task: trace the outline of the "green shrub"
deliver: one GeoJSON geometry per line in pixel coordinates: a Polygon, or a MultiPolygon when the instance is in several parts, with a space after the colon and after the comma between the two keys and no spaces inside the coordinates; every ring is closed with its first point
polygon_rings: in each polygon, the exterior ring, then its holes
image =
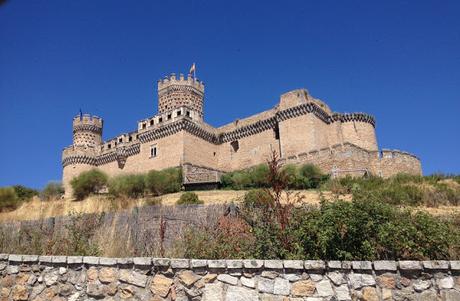
{"type": "Polygon", "coordinates": [[[282,171],[286,176],[288,180],[288,189],[316,189],[320,187],[320,185],[328,180],[329,176],[322,173],[319,168],[311,164],[298,165],[288,164],[282,168],[282,171]]]}
{"type": "Polygon", "coordinates": [[[41,199],[46,201],[59,198],[64,194],[64,190],[63,186],[61,182],[49,182],[41,192],[40,195],[41,199]]]}
{"type": "Polygon", "coordinates": [[[182,170],[179,168],[170,168],[159,171],[153,170],[149,172],[146,176],[145,181],[147,190],[156,195],[162,195],[167,193],[171,193],[180,191],[182,186],[182,170]]]}
{"type": "MultiPolygon", "coordinates": [[[[268,179],[269,169],[267,164],[262,164],[243,170],[226,173],[221,178],[221,184],[223,188],[239,190],[254,188],[265,188],[269,187],[269,181],[268,179]]],[[[324,175],[317,167],[310,164],[300,166],[289,164],[282,169],[282,173],[287,177],[288,185],[288,189],[315,189],[328,179],[328,175],[324,175]]]]}
{"type": "Polygon", "coordinates": [[[270,203],[274,202],[270,194],[267,190],[259,189],[254,189],[245,193],[243,201],[243,208],[250,210],[256,208],[262,208],[269,207],[270,203]]]}
{"type": "Polygon", "coordinates": [[[250,177],[254,188],[262,188],[269,187],[269,183],[268,179],[269,173],[269,169],[267,164],[261,164],[251,168],[249,171],[250,177]]]}
{"type": "Polygon", "coordinates": [[[106,174],[96,169],[93,169],[89,171],[83,172],[78,176],[72,179],[70,183],[72,187],[74,196],[77,200],[81,200],[93,193],[96,193],[102,189],[107,183],[108,178],[106,174]]]}
{"type": "Polygon", "coordinates": [[[21,204],[21,200],[18,197],[13,187],[0,187],[0,211],[10,210],[14,210],[15,209],[21,204]]]}
{"type": "Polygon", "coordinates": [[[123,175],[115,177],[109,180],[108,185],[108,189],[110,194],[114,196],[121,196],[131,198],[136,198],[141,196],[144,194],[145,186],[145,176],[141,174],[134,175],[123,175]]]}
{"type": "Polygon", "coordinates": [[[401,210],[386,204],[376,201],[364,201],[324,203],[319,211],[309,213],[307,217],[302,220],[299,233],[303,242],[303,250],[305,255],[315,258],[332,258],[341,260],[354,259],[362,260],[367,259],[409,259],[448,258],[450,247],[458,243],[458,231],[451,232],[450,226],[427,214],[415,213],[405,210],[401,210]],[[313,244],[317,248],[311,248],[313,244]]]}
{"type": "Polygon", "coordinates": [[[231,172],[224,174],[221,178],[221,184],[223,188],[239,190],[253,188],[257,188],[268,187],[268,166],[265,164],[261,164],[244,170],[231,172]]]}
{"type": "Polygon", "coordinates": [[[348,193],[352,194],[354,199],[362,200],[371,199],[377,200],[391,204],[413,206],[424,205],[432,207],[440,205],[456,205],[460,204],[460,187],[455,181],[453,176],[449,177],[442,175],[433,175],[424,177],[404,174],[399,174],[393,177],[385,179],[380,177],[371,176],[366,178],[354,178],[349,176],[338,179],[333,179],[322,185],[323,189],[329,190],[335,193],[343,194],[348,193]]]}
{"type": "Polygon", "coordinates": [[[39,195],[39,191],[31,188],[26,187],[22,185],[15,185],[11,187],[14,189],[17,196],[20,200],[28,200],[35,196],[39,195]]]}
{"type": "MultiPolygon", "coordinates": [[[[285,228],[276,222],[277,213],[272,207],[267,210],[256,206],[245,206],[242,213],[243,217],[251,229],[239,235],[251,235],[253,243],[249,245],[227,245],[225,249],[216,248],[211,255],[206,251],[201,255],[197,244],[204,244],[208,242],[223,242],[219,231],[212,231],[211,228],[194,229],[194,238],[190,240],[191,245],[186,247],[189,253],[201,258],[208,256],[215,258],[223,258],[228,255],[226,250],[237,249],[239,253],[251,258],[282,259],[314,259],[337,260],[374,260],[397,259],[415,260],[438,259],[456,259],[460,257],[460,232],[458,228],[452,221],[448,221],[423,213],[400,209],[391,205],[376,201],[370,200],[346,202],[338,201],[333,203],[323,202],[319,208],[310,208],[304,207],[294,208],[289,216],[290,221],[285,228]]],[[[238,244],[240,241],[226,240],[227,244],[238,244]]]]}
{"type": "Polygon", "coordinates": [[[178,205],[192,205],[203,204],[203,201],[199,199],[197,194],[193,192],[186,192],[182,194],[179,199],[176,203],[178,205]]]}

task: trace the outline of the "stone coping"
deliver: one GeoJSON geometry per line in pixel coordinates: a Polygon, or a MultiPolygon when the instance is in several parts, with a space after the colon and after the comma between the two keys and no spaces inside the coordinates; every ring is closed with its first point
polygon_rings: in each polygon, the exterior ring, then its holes
{"type": "Polygon", "coordinates": [[[460,271],[460,260],[441,260],[421,261],[399,260],[359,261],[334,261],[312,260],[270,260],[248,259],[225,259],[217,260],[195,259],[165,258],[141,257],[114,258],[86,256],[47,256],[31,255],[9,254],[0,254],[0,262],[7,262],[11,265],[39,263],[45,265],[77,265],[100,266],[131,266],[151,268],[151,267],[179,269],[226,269],[230,270],[235,269],[263,269],[284,270],[307,271],[339,270],[374,271],[441,271],[445,270],[460,271]]]}

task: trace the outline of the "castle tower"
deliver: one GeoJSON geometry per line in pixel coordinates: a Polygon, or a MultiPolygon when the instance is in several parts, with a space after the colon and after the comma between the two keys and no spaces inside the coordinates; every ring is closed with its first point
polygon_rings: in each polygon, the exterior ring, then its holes
{"type": "Polygon", "coordinates": [[[83,147],[88,148],[93,148],[102,144],[102,138],[103,120],[99,117],[86,114],[74,117],[73,122],[73,146],[83,147]]]}
{"type": "Polygon", "coordinates": [[[204,84],[196,78],[189,74],[186,79],[182,73],[177,79],[174,73],[170,75],[170,76],[158,81],[158,113],[160,114],[184,106],[186,106],[197,112],[201,119],[203,118],[203,108],[204,88],[204,84]]]}

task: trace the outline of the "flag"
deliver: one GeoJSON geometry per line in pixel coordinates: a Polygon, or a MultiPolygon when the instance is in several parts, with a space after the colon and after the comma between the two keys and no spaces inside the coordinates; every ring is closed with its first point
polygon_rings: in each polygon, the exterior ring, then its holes
{"type": "Polygon", "coordinates": [[[81,108],[79,112],[80,118],[80,120],[82,120],[83,114],[81,108]]]}
{"type": "Polygon", "coordinates": [[[190,69],[189,74],[191,74],[195,75],[196,67],[195,63],[193,63],[190,69]]]}

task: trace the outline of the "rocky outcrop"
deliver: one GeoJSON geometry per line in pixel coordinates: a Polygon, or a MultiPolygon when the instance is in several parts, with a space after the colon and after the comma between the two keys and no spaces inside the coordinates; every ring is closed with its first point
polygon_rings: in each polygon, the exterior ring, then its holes
{"type": "Polygon", "coordinates": [[[395,300],[436,300],[449,301],[460,300],[460,261],[359,261],[353,262],[302,260],[207,260],[151,258],[115,258],[15,255],[0,254],[0,300],[10,301],[29,300],[123,300],[146,300],[150,301],[171,300],[183,301],[187,300],[220,301],[291,301],[362,300],[366,301],[395,300]]]}

